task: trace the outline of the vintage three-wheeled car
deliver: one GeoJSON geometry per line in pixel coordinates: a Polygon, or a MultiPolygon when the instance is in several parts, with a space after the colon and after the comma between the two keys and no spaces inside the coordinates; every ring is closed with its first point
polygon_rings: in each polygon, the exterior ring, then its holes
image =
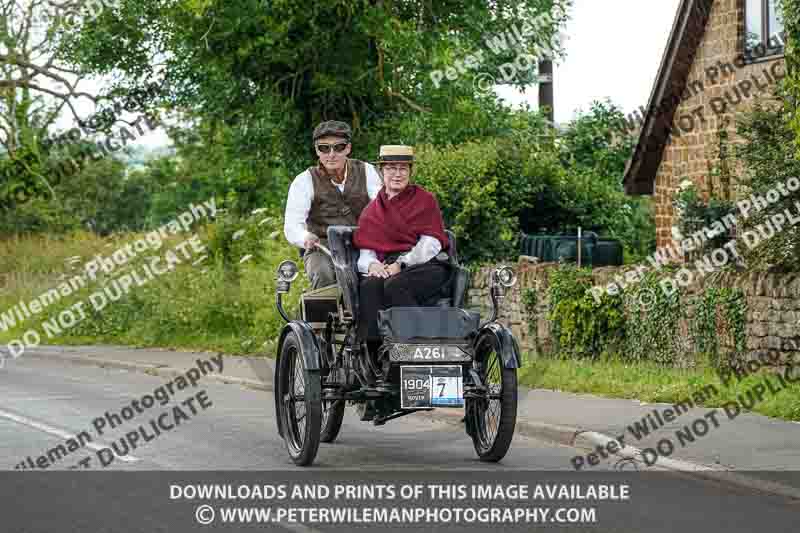
{"type": "Polygon", "coordinates": [[[419,307],[395,307],[379,312],[379,320],[382,342],[377,353],[370,353],[365,343],[357,341],[356,328],[359,315],[359,280],[356,265],[359,251],[351,244],[354,227],[332,226],[328,231],[329,249],[319,246],[333,260],[337,281],[336,285],[304,293],[300,300],[299,318],[291,320],[282,307],[282,295],[288,293],[299,269],[293,261],[282,262],[277,273],[276,306],[286,322],[278,343],[274,388],[278,429],[295,464],[305,467],[314,461],[320,442],[333,443],[341,429],[346,403],[355,404],[361,420],[379,426],[390,420],[416,412],[440,408],[464,408],[466,430],[481,461],[496,462],[503,458],[509,449],[515,428],[517,404],[517,371],[522,361],[518,344],[509,329],[496,322],[498,307],[506,291],[516,280],[513,270],[507,267],[494,270],[491,277],[492,314],[488,321],[481,323],[479,313],[462,308],[469,281],[469,271],[459,264],[454,233],[447,231],[450,242],[445,258],[451,267],[451,278],[430,301],[419,307]]]}

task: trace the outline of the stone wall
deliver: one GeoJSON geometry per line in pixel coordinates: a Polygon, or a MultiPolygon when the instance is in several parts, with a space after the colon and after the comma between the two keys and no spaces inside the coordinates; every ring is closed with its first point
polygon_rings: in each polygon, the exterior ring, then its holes
{"type": "MultiPolygon", "coordinates": [[[[741,288],[747,301],[746,327],[747,352],[743,358],[750,359],[764,353],[778,354],[781,365],[790,362],[800,364],[800,274],[779,274],[761,273],[746,275],[723,273],[714,281],[721,286],[741,288]]],[[[501,308],[500,322],[510,327],[524,350],[531,353],[547,351],[553,346],[550,336],[550,324],[546,317],[548,302],[546,296],[550,271],[558,267],[557,263],[534,263],[521,256],[519,263],[513,265],[518,275],[518,282],[507,294],[501,308]],[[535,288],[539,296],[536,310],[537,320],[531,320],[524,308],[522,297],[527,288],[535,288]],[[539,335],[532,335],[530,331],[536,331],[539,335]]],[[[489,273],[494,267],[485,267],[472,273],[472,281],[468,296],[468,307],[481,310],[482,319],[488,318],[491,307],[489,292],[489,273]]],[[[612,280],[613,276],[628,271],[631,267],[603,267],[592,270],[594,284],[604,286],[612,280]]],[[[719,338],[722,353],[733,351],[733,339],[721,331],[719,338]]],[[[708,280],[702,284],[689,287],[686,294],[687,301],[708,286],[708,280]]],[[[687,352],[693,351],[689,336],[690,326],[685,320],[678,328],[686,335],[687,352]]],[[[687,304],[687,316],[690,321],[695,313],[687,304]]],[[[687,353],[687,358],[691,359],[693,354],[687,353]]]]}
{"type": "MultiPolygon", "coordinates": [[[[718,131],[727,130],[731,142],[738,142],[735,132],[735,116],[758,100],[765,101],[775,83],[769,81],[784,75],[785,62],[782,56],[766,57],[752,64],[734,63],[743,53],[744,17],[744,0],[715,0],[712,5],[709,22],[689,73],[685,98],[678,106],[673,123],[679,133],[670,135],[655,180],[654,202],[658,247],[668,245],[671,238],[671,227],[676,222],[671,201],[680,181],[688,177],[695,183],[699,191],[707,191],[709,186],[710,168],[716,161],[719,143],[717,137],[718,131]],[[705,71],[716,67],[719,74],[715,76],[713,70],[705,71]],[[733,65],[732,69],[720,65],[733,65]],[[727,105],[724,110],[721,101],[727,105]]],[[[719,192],[724,184],[712,183],[713,190],[719,192]]]]}

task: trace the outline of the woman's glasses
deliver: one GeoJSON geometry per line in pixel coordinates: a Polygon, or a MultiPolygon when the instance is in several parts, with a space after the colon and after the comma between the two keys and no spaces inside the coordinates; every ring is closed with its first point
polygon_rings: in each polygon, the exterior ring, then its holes
{"type": "Polygon", "coordinates": [[[382,169],[384,173],[401,174],[406,174],[410,172],[410,167],[407,165],[383,165],[382,169]]]}
{"type": "Polygon", "coordinates": [[[321,153],[326,154],[330,153],[331,148],[333,148],[334,152],[339,153],[343,152],[347,147],[349,143],[337,143],[332,145],[330,144],[320,144],[322,143],[316,145],[317,150],[321,153]]]}

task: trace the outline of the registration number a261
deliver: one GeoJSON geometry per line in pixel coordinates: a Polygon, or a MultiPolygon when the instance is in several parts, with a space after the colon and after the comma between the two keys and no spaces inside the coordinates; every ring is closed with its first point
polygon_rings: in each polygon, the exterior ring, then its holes
{"type": "Polygon", "coordinates": [[[416,348],[413,355],[413,359],[418,360],[430,360],[443,359],[446,354],[445,350],[439,346],[421,346],[416,348]]]}

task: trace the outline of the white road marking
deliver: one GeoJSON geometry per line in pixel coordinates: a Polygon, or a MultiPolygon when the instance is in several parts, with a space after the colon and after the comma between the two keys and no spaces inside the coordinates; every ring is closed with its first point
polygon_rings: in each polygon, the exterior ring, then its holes
{"type": "MultiPolygon", "coordinates": [[[[0,417],[5,418],[12,421],[59,437],[65,440],[71,439],[78,440],[77,435],[19,415],[0,409],[0,417]]],[[[122,462],[137,462],[139,459],[130,455],[120,456],[114,456],[122,462]]],[[[104,448],[110,448],[110,446],[105,446],[91,442],[85,446],[93,450],[98,451],[104,448]]]]}

